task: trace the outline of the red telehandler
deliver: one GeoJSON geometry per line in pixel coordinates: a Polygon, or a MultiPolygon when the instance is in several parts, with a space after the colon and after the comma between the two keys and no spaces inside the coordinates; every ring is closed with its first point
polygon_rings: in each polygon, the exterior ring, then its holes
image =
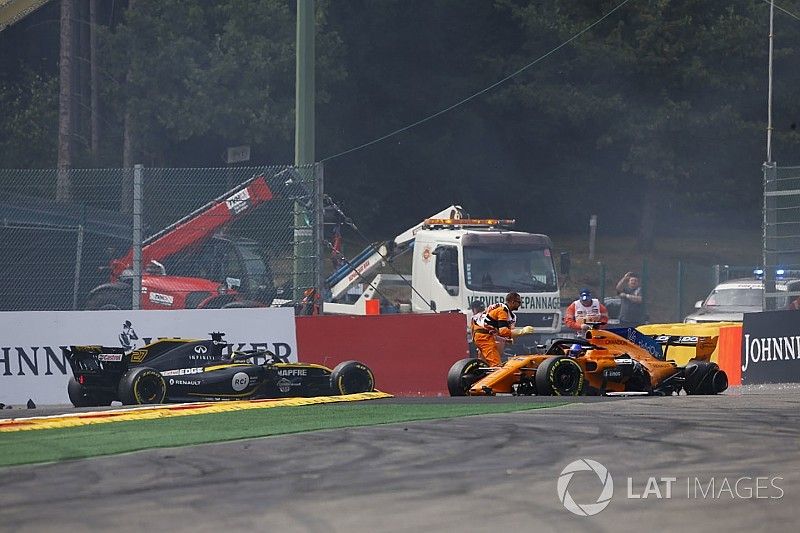
{"type": "MultiPolygon", "coordinates": [[[[257,241],[229,238],[219,233],[224,226],[273,198],[273,193],[263,175],[257,175],[143,241],[142,252],[142,288],[140,302],[140,309],[178,309],[252,307],[269,306],[276,294],[275,286],[270,268],[259,252],[257,241]],[[169,276],[164,264],[170,262],[169,276]]],[[[86,309],[130,309],[132,305],[132,267],[133,249],[124,256],[110,262],[110,281],[91,290],[86,303],[86,309]]]]}

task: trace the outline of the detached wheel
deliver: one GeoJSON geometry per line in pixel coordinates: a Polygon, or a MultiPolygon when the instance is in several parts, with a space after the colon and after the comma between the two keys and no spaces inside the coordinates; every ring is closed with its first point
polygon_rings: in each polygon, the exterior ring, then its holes
{"type": "Polygon", "coordinates": [[[373,391],[375,380],[372,371],[365,365],[357,361],[345,361],[336,366],[331,372],[330,381],[330,386],[333,394],[339,394],[343,395],[360,393],[373,391]]]}
{"type": "Polygon", "coordinates": [[[716,363],[705,361],[700,361],[691,359],[684,368],[684,389],[688,395],[708,395],[719,394],[728,388],[728,379],[726,373],[720,369],[716,363]]]}
{"type": "Polygon", "coordinates": [[[546,359],[537,367],[534,379],[538,395],[575,396],[581,395],[584,389],[585,379],[583,371],[579,364],[572,358],[556,356],[546,359]]]}
{"type": "Polygon", "coordinates": [[[451,396],[466,396],[471,386],[486,375],[487,364],[482,360],[475,358],[468,358],[460,360],[453,364],[448,373],[447,380],[448,389],[451,396]]]}
{"type": "Polygon", "coordinates": [[[163,404],[166,398],[167,386],[163,376],[155,370],[147,367],[136,367],[125,373],[120,381],[118,391],[121,402],[125,405],[150,404],[163,404]]]}
{"type": "Polygon", "coordinates": [[[86,391],[80,383],[73,377],[69,379],[68,388],[68,395],[72,404],[76,407],[83,407],[106,406],[111,405],[113,399],[107,396],[101,396],[92,394],[86,391]]]}

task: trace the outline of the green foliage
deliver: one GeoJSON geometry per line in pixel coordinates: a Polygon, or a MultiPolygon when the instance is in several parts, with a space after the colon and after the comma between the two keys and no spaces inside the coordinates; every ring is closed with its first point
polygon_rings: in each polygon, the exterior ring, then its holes
{"type": "MultiPolygon", "coordinates": [[[[130,111],[141,154],[159,165],[182,166],[219,165],[224,163],[225,147],[249,143],[255,156],[270,157],[270,162],[291,159],[287,149],[293,135],[294,87],[294,12],[287,3],[276,0],[245,1],[241,0],[189,4],[176,0],[138,0],[127,9],[123,22],[103,33],[101,57],[104,69],[110,73],[115,82],[106,86],[105,97],[118,118],[130,111]],[[211,153],[204,149],[213,146],[211,153]]],[[[318,37],[327,46],[317,52],[323,88],[344,76],[334,59],[339,52],[340,42],[335,34],[326,32],[322,26],[318,37]]]]}
{"type": "Polygon", "coordinates": [[[35,168],[54,167],[56,159],[56,140],[58,101],[58,80],[54,77],[47,77],[25,70],[19,83],[14,84],[0,81],[0,148],[0,161],[4,168],[35,168]]]}
{"type": "MultiPolygon", "coordinates": [[[[709,2],[705,0],[632,0],[584,33],[575,37],[618,5],[620,0],[349,0],[345,2],[318,0],[316,45],[317,149],[320,160],[365,144],[369,146],[326,161],[326,188],[362,227],[371,228],[375,238],[389,236],[451,203],[461,203],[476,215],[517,217],[523,228],[549,233],[586,226],[583,218],[569,215],[576,204],[593,205],[607,227],[632,235],[646,223],[669,232],[684,212],[757,214],[760,203],[760,166],[765,157],[768,4],[764,2],[709,2]],[[444,113],[436,114],[479,92],[558,47],[556,51],[504,83],[444,113]],[[374,144],[368,143],[419,121],[423,122],[374,144]],[[626,208],[615,209],[623,197],[626,208]]],[[[124,116],[129,114],[137,148],[134,158],[148,166],[214,166],[223,164],[227,146],[250,144],[253,164],[289,163],[293,159],[295,4],[281,0],[222,0],[214,2],[184,2],[177,0],[129,0],[102,17],[100,49],[102,164],[120,165],[124,116]]],[[[27,76],[21,71],[2,76],[0,100],[9,112],[0,117],[0,148],[4,166],[53,166],[56,98],[51,75],[27,76]]],[[[776,10],[773,153],[780,163],[791,165],[800,145],[800,54],[800,23],[776,10]]],[[[57,57],[52,28],[48,28],[50,60],[57,57]]],[[[21,44],[36,26],[13,37],[21,44]]]]}

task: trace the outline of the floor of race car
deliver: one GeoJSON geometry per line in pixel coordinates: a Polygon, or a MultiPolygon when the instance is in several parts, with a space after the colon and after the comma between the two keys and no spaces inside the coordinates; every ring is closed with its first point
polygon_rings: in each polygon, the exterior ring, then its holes
{"type": "MultiPolygon", "coordinates": [[[[641,531],[647,523],[661,530],[721,531],[792,530],[800,514],[796,501],[800,491],[800,388],[793,386],[742,387],[714,397],[599,398],[551,409],[324,431],[224,443],[155,450],[76,461],[0,469],[0,530],[29,531],[168,529],[172,531],[263,531],[420,531],[541,531],[572,530],[641,531]],[[565,472],[566,466],[579,459],[592,459],[607,468],[613,483],[613,491],[592,471],[565,472]],[[574,501],[592,513],[598,500],[609,505],[594,516],[576,516],[561,501],[574,501]]],[[[542,398],[396,398],[379,402],[536,402],[542,398]]]]}

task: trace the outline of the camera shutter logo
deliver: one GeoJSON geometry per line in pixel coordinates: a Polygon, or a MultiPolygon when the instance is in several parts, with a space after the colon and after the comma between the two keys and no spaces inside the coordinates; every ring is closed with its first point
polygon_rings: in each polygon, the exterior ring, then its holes
{"type": "Polygon", "coordinates": [[[575,514],[581,516],[592,516],[599,513],[608,506],[613,495],[613,481],[611,476],[606,467],[596,461],[589,459],[578,459],[567,465],[562,471],[558,479],[557,486],[557,491],[559,499],[566,509],[575,514]],[[575,472],[580,471],[592,471],[595,473],[602,484],[602,490],[595,503],[590,503],[580,504],[574,501],[568,490],[568,486],[575,472]]]}

